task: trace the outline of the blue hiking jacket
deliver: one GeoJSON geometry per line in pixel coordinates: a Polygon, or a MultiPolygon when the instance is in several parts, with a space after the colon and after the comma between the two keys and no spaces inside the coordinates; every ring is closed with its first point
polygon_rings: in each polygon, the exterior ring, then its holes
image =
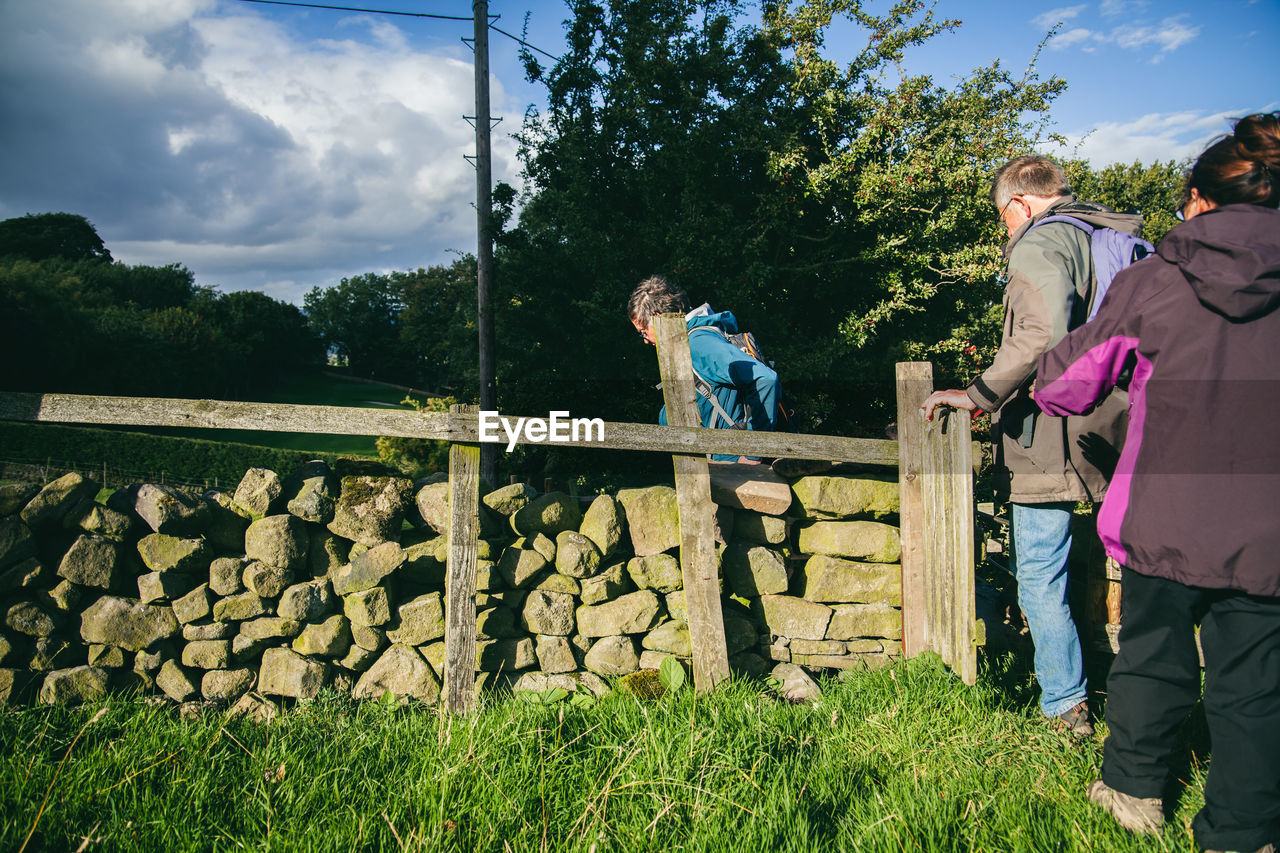
{"type": "MultiPolygon", "coordinates": [[[[736,334],[738,330],[737,320],[731,312],[704,312],[697,308],[686,317],[692,362],[695,371],[710,384],[720,405],[737,420],[742,420],[744,401],[751,408],[747,429],[773,431],[776,425],[779,381],[776,372],[768,366],[743,352],[714,329],[720,329],[726,334],[736,334]]],[[[697,404],[702,425],[709,428],[729,428],[715,412],[710,402],[698,394],[697,404]]],[[[736,461],[737,455],[712,455],[715,461],[736,461]]],[[[665,405],[659,413],[659,424],[667,424],[665,405]]]]}

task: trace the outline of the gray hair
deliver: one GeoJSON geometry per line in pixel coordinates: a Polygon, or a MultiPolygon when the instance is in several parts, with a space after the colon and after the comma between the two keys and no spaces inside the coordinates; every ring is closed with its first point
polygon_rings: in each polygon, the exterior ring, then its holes
{"type": "Polygon", "coordinates": [[[686,293],[678,288],[661,275],[654,275],[642,281],[633,291],[627,303],[628,318],[639,321],[644,327],[650,325],[650,320],[654,315],[666,313],[687,313],[689,309],[686,293]]]}
{"type": "Polygon", "coordinates": [[[1062,167],[1049,158],[1039,155],[1026,155],[1011,160],[999,169],[994,176],[991,189],[991,200],[997,209],[1003,209],[1014,195],[1030,195],[1046,198],[1055,198],[1071,194],[1071,189],[1062,167]]]}

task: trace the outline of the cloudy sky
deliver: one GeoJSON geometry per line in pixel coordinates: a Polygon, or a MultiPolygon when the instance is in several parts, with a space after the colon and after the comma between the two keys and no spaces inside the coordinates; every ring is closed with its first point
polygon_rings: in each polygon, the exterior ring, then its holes
{"type": "MultiPolygon", "coordinates": [[[[234,0],[0,0],[0,218],[50,211],[78,212],[92,221],[116,258],[131,263],[185,263],[201,282],[228,291],[253,288],[296,303],[311,286],[329,286],[348,275],[446,263],[458,252],[475,251],[474,169],[462,156],[473,152],[474,131],[461,117],[474,111],[469,22],[270,6],[234,0]]],[[[1072,5],[994,0],[939,0],[939,12],[965,25],[908,58],[907,68],[945,81],[998,57],[1013,69],[1025,68],[1049,27],[1061,25],[1040,56],[1039,73],[1063,75],[1071,85],[1052,117],[1077,154],[1101,163],[1189,157],[1243,112],[1280,108],[1275,33],[1280,32],[1278,0],[1226,0],[1210,5],[1179,0],[1110,0],[1072,5]]],[[[518,181],[515,146],[507,135],[542,94],[522,80],[514,41],[492,34],[492,110],[506,119],[494,132],[494,179],[518,181]]],[[[553,54],[560,51],[564,4],[550,0],[490,0],[500,28],[519,34],[528,12],[529,41],[553,54]]],[[[459,0],[345,0],[336,4],[469,17],[470,5],[459,0]]],[[[851,32],[833,34],[832,45],[855,51],[851,32]]]]}

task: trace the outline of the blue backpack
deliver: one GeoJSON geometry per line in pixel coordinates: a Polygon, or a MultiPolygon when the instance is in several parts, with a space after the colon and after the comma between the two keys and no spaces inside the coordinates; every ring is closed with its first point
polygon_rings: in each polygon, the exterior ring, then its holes
{"type": "Polygon", "coordinates": [[[1116,275],[1131,264],[1154,253],[1155,247],[1149,241],[1106,227],[1094,226],[1074,216],[1058,214],[1046,217],[1038,222],[1032,229],[1053,222],[1062,222],[1076,227],[1090,236],[1091,255],[1096,279],[1095,291],[1084,322],[1092,320],[1097,313],[1105,295],[1116,275]]]}

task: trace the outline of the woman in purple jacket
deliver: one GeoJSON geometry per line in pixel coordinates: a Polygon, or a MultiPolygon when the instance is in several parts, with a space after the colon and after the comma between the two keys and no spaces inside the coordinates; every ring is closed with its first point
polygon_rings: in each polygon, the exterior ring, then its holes
{"type": "Polygon", "coordinates": [[[1095,319],[1075,330],[1040,360],[1034,398],[1043,411],[1054,416],[1083,413],[1131,371],[1128,435],[1097,525],[1107,552],[1124,567],[1119,651],[1108,678],[1107,737],[1100,780],[1091,783],[1087,795],[1133,832],[1158,832],[1178,728],[1202,694],[1195,631],[1198,623],[1204,656],[1204,708],[1213,748],[1203,807],[1192,824],[1197,842],[1205,849],[1273,851],[1280,834],[1280,209],[1280,113],[1249,115],[1201,155],[1189,174],[1181,224],[1166,236],[1153,256],[1117,275],[1095,319]]]}

